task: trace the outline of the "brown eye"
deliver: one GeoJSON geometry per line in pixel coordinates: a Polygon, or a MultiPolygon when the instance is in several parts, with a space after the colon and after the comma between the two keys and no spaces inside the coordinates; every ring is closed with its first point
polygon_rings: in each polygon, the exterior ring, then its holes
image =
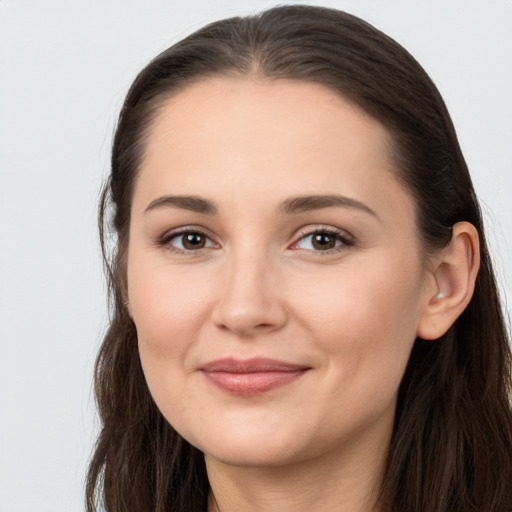
{"type": "Polygon", "coordinates": [[[199,249],[204,247],[206,243],[206,237],[200,233],[187,233],[182,235],[181,234],[182,240],[182,244],[185,249],[190,250],[199,249]]]}
{"type": "Polygon", "coordinates": [[[319,233],[312,236],[312,244],[316,249],[321,250],[326,250],[334,248],[336,244],[336,240],[334,236],[327,234],[319,233]]]}
{"type": "Polygon", "coordinates": [[[213,248],[218,246],[204,233],[199,231],[189,230],[184,230],[179,232],[175,232],[163,237],[159,244],[166,247],[175,253],[184,254],[193,252],[208,248],[213,248]]]}
{"type": "Polygon", "coordinates": [[[329,253],[338,252],[346,249],[354,244],[353,238],[347,232],[331,229],[327,229],[319,229],[303,236],[293,245],[297,248],[318,253],[329,253]]]}

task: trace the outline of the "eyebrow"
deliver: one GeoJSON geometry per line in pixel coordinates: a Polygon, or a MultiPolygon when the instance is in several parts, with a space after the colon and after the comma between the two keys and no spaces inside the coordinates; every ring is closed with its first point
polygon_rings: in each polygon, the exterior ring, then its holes
{"type": "MultiPolygon", "coordinates": [[[[278,207],[276,212],[281,215],[290,215],[330,207],[339,207],[356,209],[378,218],[377,214],[369,207],[365,204],[355,199],[339,195],[308,195],[285,199],[278,207]]],[[[183,209],[203,214],[212,215],[216,215],[218,211],[216,204],[212,201],[198,196],[180,195],[166,195],[158,198],[152,201],[144,211],[145,214],[155,209],[162,207],[171,207],[183,209]]]]}
{"type": "Polygon", "coordinates": [[[145,214],[152,210],[162,207],[174,207],[210,215],[216,215],[218,210],[214,202],[197,196],[180,196],[170,195],[160,197],[152,201],[144,211],[145,214]]]}
{"type": "Polygon", "coordinates": [[[330,207],[339,207],[356,209],[378,218],[377,214],[369,207],[365,204],[355,199],[339,195],[311,195],[309,196],[305,196],[295,197],[287,199],[280,204],[278,208],[278,212],[284,215],[289,215],[319,209],[330,207]]]}

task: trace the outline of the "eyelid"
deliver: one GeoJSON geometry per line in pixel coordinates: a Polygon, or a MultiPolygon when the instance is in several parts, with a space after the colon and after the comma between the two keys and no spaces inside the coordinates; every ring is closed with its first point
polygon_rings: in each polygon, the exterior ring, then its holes
{"type": "Polygon", "coordinates": [[[308,226],[300,229],[296,236],[298,240],[299,239],[305,236],[317,233],[324,233],[324,232],[339,236],[349,241],[355,241],[355,237],[347,231],[333,226],[327,225],[317,225],[315,226],[308,226]]]}
{"type": "Polygon", "coordinates": [[[195,253],[200,254],[206,249],[210,249],[213,247],[204,247],[194,250],[181,249],[170,245],[171,240],[178,238],[182,235],[189,234],[199,234],[210,240],[214,245],[219,246],[219,245],[213,238],[205,228],[192,225],[185,226],[168,231],[161,236],[157,241],[158,246],[166,247],[169,251],[180,254],[185,254],[190,255],[195,253]]]}
{"type": "MultiPolygon", "coordinates": [[[[301,250],[309,252],[327,255],[339,252],[347,249],[355,243],[354,237],[346,231],[332,226],[322,225],[314,227],[311,226],[303,228],[297,233],[295,242],[290,246],[293,250],[301,250]],[[293,247],[306,237],[315,235],[316,234],[329,234],[342,242],[341,246],[336,247],[329,249],[316,251],[307,249],[298,249],[293,247]]],[[[208,232],[206,229],[198,226],[191,225],[181,227],[167,232],[158,239],[157,245],[166,247],[174,253],[190,255],[196,253],[198,254],[207,249],[212,249],[212,247],[202,247],[195,250],[189,249],[181,249],[170,245],[171,240],[185,234],[199,234],[209,239],[218,249],[219,245],[208,232]]]]}
{"type": "Polygon", "coordinates": [[[296,235],[296,240],[292,245],[292,247],[297,245],[300,241],[309,236],[317,234],[327,234],[336,238],[342,242],[340,246],[325,250],[320,250],[316,251],[304,249],[294,249],[297,250],[304,250],[315,254],[326,255],[330,255],[344,251],[355,244],[355,237],[345,230],[326,225],[321,226],[302,228],[296,235]]]}

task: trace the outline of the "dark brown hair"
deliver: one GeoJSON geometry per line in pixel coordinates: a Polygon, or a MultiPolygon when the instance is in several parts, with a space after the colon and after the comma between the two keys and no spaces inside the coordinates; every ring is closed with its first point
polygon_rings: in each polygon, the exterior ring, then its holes
{"type": "Polygon", "coordinates": [[[395,423],[381,495],[382,512],[512,512],[512,460],[511,353],[476,196],[448,111],[436,87],[415,59],[392,39],[360,19],[340,11],[310,6],[290,6],[271,9],[255,16],[228,19],[208,25],[160,54],[139,74],[130,89],[121,112],[113,145],[111,175],[101,196],[100,231],[112,302],[111,322],[96,363],[95,388],[102,426],[87,477],[87,512],[104,507],[109,512],[174,512],[205,511],[209,486],[202,453],[185,441],[164,419],[152,399],[141,368],[135,327],[125,308],[126,254],[132,192],[150,123],[166,98],[196,81],[212,75],[258,76],[267,79],[293,79],[323,84],[349,100],[383,124],[392,136],[397,175],[415,199],[418,231],[427,251],[442,247],[450,241],[452,224],[462,220],[474,224],[480,235],[481,266],[471,302],[449,331],[436,342],[416,340],[399,392],[395,423]],[[111,219],[116,240],[112,254],[108,252],[105,225],[111,219]]]}

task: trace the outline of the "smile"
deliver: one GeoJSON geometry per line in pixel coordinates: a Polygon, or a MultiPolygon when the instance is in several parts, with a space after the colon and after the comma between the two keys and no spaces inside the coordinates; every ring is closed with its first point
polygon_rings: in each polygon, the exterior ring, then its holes
{"type": "Polygon", "coordinates": [[[294,381],[311,369],[310,367],[270,359],[258,358],[243,361],[232,358],[227,358],[210,362],[201,367],[201,370],[209,381],[218,388],[231,394],[243,396],[252,396],[266,392],[294,381]]]}

